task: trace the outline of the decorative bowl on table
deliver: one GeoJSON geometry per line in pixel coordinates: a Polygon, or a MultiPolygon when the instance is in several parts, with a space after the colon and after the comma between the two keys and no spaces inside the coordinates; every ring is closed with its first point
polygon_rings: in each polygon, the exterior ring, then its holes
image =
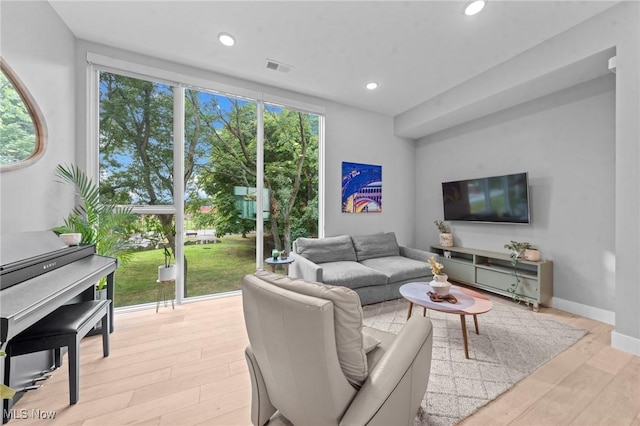
{"type": "Polygon", "coordinates": [[[82,234],[80,233],[63,233],[59,235],[60,240],[65,244],[69,246],[79,245],[81,241],[82,234]]]}
{"type": "Polygon", "coordinates": [[[446,281],[436,281],[434,280],[429,283],[435,293],[440,296],[444,296],[448,295],[452,285],[450,282],[446,281]]]}

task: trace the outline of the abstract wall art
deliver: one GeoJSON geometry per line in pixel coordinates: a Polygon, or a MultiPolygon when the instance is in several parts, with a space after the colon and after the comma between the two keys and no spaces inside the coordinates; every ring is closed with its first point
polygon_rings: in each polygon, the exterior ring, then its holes
{"type": "Polygon", "coordinates": [[[342,162],[342,213],[376,213],[382,211],[382,166],[347,162],[342,162]]]}

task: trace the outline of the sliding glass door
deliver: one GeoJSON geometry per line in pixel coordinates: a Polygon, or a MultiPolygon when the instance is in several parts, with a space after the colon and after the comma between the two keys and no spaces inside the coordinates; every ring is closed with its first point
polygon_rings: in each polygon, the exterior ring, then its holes
{"type": "Polygon", "coordinates": [[[185,131],[184,164],[185,183],[184,234],[185,297],[222,293],[239,289],[242,276],[254,272],[256,267],[256,201],[249,194],[252,190],[255,197],[257,140],[256,136],[257,108],[256,102],[195,89],[185,89],[185,131]]]}
{"type": "Polygon", "coordinates": [[[264,186],[268,195],[268,217],[265,215],[264,248],[267,256],[274,250],[289,252],[292,248],[292,242],[299,237],[318,237],[318,181],[319,161],[318,128],[319,120],[317,115],[267,104],[264,109],[264,186]]]}
{"type": "Polygon", "coordinates": [[[155,302],[157,270],[169,252],[171,262],[180,266],[176,284],[177,300],[239,290],[242,275],[252,273],[274,249],[290,251],[293,239],[318,235],[318,200],[321,117],[310,113],[212,91],[187,87],[177,83],[163,83],[147,77],[134,77],[104,70],[99,72],[98,121],[100,199],[132,207],[139,218],[128,230],[132,252],[117,271],[116,307],[155,302]]]}

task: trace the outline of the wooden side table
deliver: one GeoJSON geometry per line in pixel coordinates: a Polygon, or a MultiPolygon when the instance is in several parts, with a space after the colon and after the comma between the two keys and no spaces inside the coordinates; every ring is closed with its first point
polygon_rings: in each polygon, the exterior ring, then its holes
{"type": "MultiPolygon", "coordinates": [[[[167,300],[167,286],[171,290],[170,284],[175,288],[175,280],[161,281],[157,280],[158,287],[157,300],[156,309],[156,313],[158,313],[160,302],[162,298],[165,307],[168,307],[167,300]]],[[[175,309],[174,303],[174,299],[175,298],[171,297],[171,301],[172,309],[175,309]]],[[[172,294],[170,290],[168,294],[172,294]]]]}
{"type": "Polygon", "coordinates": [[[294,262],[295,259],[288,257],[285,259],[277,258],[275,259],[272,257],[265,259],[265,263],[266,263],[270,266],[271,270],[275,273],[277,265],[282,265],[284,269],[286,274],[288,275],[288,268],[290,264],[294,262]]]}

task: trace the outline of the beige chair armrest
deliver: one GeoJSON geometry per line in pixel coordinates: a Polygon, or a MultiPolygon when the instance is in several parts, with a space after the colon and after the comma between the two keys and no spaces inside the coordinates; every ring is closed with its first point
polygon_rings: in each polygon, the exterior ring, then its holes
{"type": "Polygon", "coordinates": [[[418,249],[400,246],[400,255],[408,258],[420,261],[427,262],[429,258],[433,256],[438,262],[439,258],[439,254],[418,249]]]}
{"type": "Polygon", "coordinates": [[[391,346],[370,373],[367,379],[347,410],[340,423],[341,426],[356,425],[386,425],[390,424],[399,425],[403,424],[412,425],[419,406],[426,390],[430,369],[433,338],[432,333],[432,325],[430,319],[419,316],[412,316],[405,325],[391,346]],[[406,414],[407,418],[398,419],[399,412],[406,414]],[[406,409],[408,403],[412,410],[406,409]]]}
{"type": "Polygon", "coordinates": [[[308,281],[312,281],[322,283],[323,277],[323,271],[322,267],[302,256],[294,252],[289,255],[294,259],[293,263],[289,265],[289,277],[300,278],[308,281]]]}

